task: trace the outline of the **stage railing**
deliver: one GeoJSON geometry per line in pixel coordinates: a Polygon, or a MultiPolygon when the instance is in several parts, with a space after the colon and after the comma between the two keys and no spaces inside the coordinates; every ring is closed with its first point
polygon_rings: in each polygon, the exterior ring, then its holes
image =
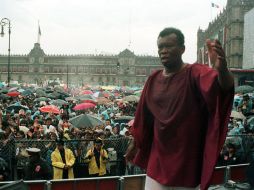
{"type": "MultiPolygon", "coordinates": [[[[47,180],[23,181],[28,185],[30,190],[84,190],[82,189],[91,190],[134,190],[132,189],[139,190],[144,190],[146,174],[139,175],[117,176],[104,177],[86,178],[67,179],[59,180],[47,180]]],[[[249,164],[242,164],[238,165],[231,165],[220,167],[216,167],[211,181],[211,186],[218,185],[223,185],[227,183],[231,180],[239,183],[246,182],[246,170],[249,164]]],[[[0,186],[8,184],[13,183],[13,181],[6,182],[0,182],[0,186]]]]}

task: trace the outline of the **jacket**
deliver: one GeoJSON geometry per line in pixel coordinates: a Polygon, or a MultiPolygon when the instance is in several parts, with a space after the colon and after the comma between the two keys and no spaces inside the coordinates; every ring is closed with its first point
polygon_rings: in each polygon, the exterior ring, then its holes
{"type": "MultiPolygon", "coordinates": [[[[54,152],[51,154],[51,158],[53,169],[53,179],[62,179],[63,173],[63,169],[65,165],[62,160],[61,155],[57,147],[54,152]]],[[[73,166],[75,162],[75,158],[72,151],[70,149],[66,148],[64,148],[65,152],[65,156],[66,164],[67,165],[72,167],[68,169],[68,178],[70,179],[74,178],[73,167],[73,166]]]]}
{"type": "Polygon", "coordinates": [[[100,151],[100,155],[104,154],[104,158],[103,159],[101,155],[100,158],[100,168],[98,168],[95,157],[93,154],[94,148],[91,148],[87,153],[85,157],[85,162],[89,163],[88,167],[89,173],[90,175],[95,174],[99,174],[99,176],[105,175],[106,173],[106,164],[108,161],[108,155],[106,150],[105,149],[101,149],[100,151]],[[91,156],[92,155],[94,156],[91,156]]]}

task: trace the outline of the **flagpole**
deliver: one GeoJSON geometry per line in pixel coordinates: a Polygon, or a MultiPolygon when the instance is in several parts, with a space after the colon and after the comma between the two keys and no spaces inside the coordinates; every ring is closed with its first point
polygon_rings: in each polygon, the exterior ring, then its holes
{"type": "Polygon", "coordinates": [[[38,30],[37,43],[40,44],[40,38],[41,34],[39,21],[38,19],[38,30]]]}

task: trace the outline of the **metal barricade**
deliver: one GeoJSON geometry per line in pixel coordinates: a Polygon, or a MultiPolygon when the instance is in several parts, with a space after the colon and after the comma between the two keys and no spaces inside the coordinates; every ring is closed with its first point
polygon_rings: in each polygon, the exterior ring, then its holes
{"type": "Polygon", "coordinates": [[[249,164],[240,164],[238,165],[231,165],[227,166],[227,173],[228,177],[227,177],[226,181],[227,183],[229,179],[230,180],[236,182],[246,182],[247,178],[246,174],[247,166],[248,168],[249,164]]]}
{"type": "Polygon", "coordinates": [[[212,185],[217,185],[224,184],[226,179],[226,168],[228,167],[224,166],[222,167],[216,167],[212,176],[210,183],[212,185]]]}
{"type": "Polygon", "coordinates": [[[51,185],[50,189],[46,189],[49,190],[70,190],[68,189],[75,190],[83,190],[84,188],[87,190],[118,190],[120,185],[119,182],[120,176],[113,176],[111,177],[106,177],[86,178],[73,179],[59,180],[52,180],[50,181],[51,185]]]}
{"type": "Polygon", "coordinates": [[[139,190],[144,190],[145,184],[146,174],[143,174],[139,175],[133,175],[125,176],[121,176],[120,181],[120,190],[134,190],[132,189],[139,190]]]}
{"type": "Polygon", "coordinates": [[[46,190],[48,189],[47,185],[47,181],[45,180],[34,180],[32,181],[24,181],[24,183],[28,185],[29,189],[30,190],[46,190]]]}

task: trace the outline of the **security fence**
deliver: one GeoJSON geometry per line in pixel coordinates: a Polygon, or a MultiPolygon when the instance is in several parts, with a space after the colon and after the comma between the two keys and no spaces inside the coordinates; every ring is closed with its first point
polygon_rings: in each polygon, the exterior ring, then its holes
{"type": "MultiPolygon", "coordinates": [[[[7,180],[15,180],[24,178],[24,170],[29,160],[29,156],[26,150],[28,147],[38,148],[41,150],[40,154],[43,159],[51,166],[51,153],[55,150],[56,146],[56,142],[51,140],[30,140],[27,139],[23,140],[14,140],[6,142],[2,141],[0,147],[0,167],[2,166],[8,168],[9,175],[7,180]]],[[[112,176],[130,174],[145,173],[137,167],[130,165],[126,165],[124,155],[127,149],[130,139],[125,137],[106,139],[105,138],[103,148],[108,151],[109,161],[107,167],[107,175],[112,176]]],[[[64,141],[67,148],[71,149],[76,159],[74,166],[74,172],[75,178],[80,178],[89,177],[88,170],[88,164],[84,162],[84,158],[87,152],[93,145],[93,140],[79,139],[74,140],[70,140],[64,141]]]]}
{"type": "MultiPolygon", "coordinates": [[[[26,150],[29,147],[35,147],[41,149],[41,157],[46,160],[49,165],[51,165],[51,153],[55,150],[56,146],[56,142],[51,140],[13,140],[6,141],[0,141],[0,169],[4,168],[8,171],[7,181],[21,179],[24,177],[24,169],[27,164],[29,159],[26,150]]],[[[146,173],[139,168],[129,164],[125,163],[124,155],[128,146],[130,139],[125,137],[119,138],[113,138],[104,140],[104,144],[103,148],[107,150],[110,160],[107,166],[107,176],[120,176],[136,174],[141,174],[146,173]]],[[[88,170],[88,165],[84,161],[84,157],[87,152],[93,145],[93,140],[78,139],[76,140],[71,140],[65,141],[65,146],[71,149],[76,157],[76,161],[74,167],[74,172],[75,178],[84,178],[89,177],[88,170]]],[[[236,154],[239,158],[239,164],[246,163],[250,162],[254,157],[254,135],[237,135],[233,136],[228,136],[225,143],[225,147],[229,144],[234,144],[236,148],[236,154]]]]}

